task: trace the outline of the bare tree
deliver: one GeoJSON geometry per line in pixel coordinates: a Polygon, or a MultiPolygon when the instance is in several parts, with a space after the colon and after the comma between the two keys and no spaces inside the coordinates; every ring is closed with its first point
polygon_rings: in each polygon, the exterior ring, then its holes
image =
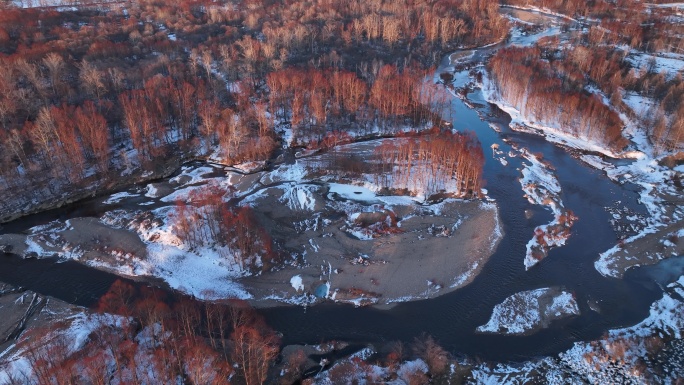
{"type": "Polygon", "coordinates": [[[66,65],[62,56],[54,52],[51,52],[44,57],[42,63],[47,67],[50,79],[53,95],[58,96],[58,91],[61,87],[63,82],[62,80],[66,66],[66,65]]]}
{"type": "Polygon", "coordinates": [[[239,374],[243,377],[246,385],[257,385],[265,383],[268,370],[272,362],[278,354],[278,339],[271,333],[261,331],[249,325],[245,325],[235,329],[232,334],[232,338],[234,346],[232,352],[231,357],[238,367],[239,374]]]}
{"type": "Polygon", "coordinates": [[[98,69],[94,65],[84,59],[79,66],[79,77],[81,81],[81,85],[85,92],[97,99],[101,99],[101,93],[105,91],[105,86],[102,80],[102,75],[98,69]]]}

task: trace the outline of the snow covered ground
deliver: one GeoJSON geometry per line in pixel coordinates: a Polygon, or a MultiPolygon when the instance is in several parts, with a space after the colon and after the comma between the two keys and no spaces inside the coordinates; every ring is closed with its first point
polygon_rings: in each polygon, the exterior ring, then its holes
{"type": "Polygon", "coordinates": [[[123,191],[125,192],[116,193],[111,195],[106,199],[102,202],[105,204],[115,204],[120,202],[126,199],[127,198],[139,196],[137,194],[133,194],[129,192],[123,191]]]}
{"type": "Polygon", "coordinates": [[[291,210],[307,211],[312,212],[316,209],[316,200],[312,192],[317,190],[320,187],[313,185],[297,184],[293,182],[288,185],[283,185],[283,194],[279,201],[286,204],[291,210]]]}
{"type": "MultiPolygon", "coordinates": [[[[328,183],[310,197],[325,204],[312,215],[304,211],[301,221],[295,223],[295,231],[282,240],[284,247],[292,253],[293,270],[288,267],[281,271],[267,273],[271,280],[291,282],[286,286],[262,285],[257,282],[255,296],[286,303],[307,306],[324,298],[357,306],[376,303],[389,304],[430,298],[464,286],[470,282],[484,265],[482,249],[493,251],[503,235],[496,216],[497,208],[493,203],[470,202],[448,199],[433,205],[419,204],[409,197],[377,195],[364,187],[338,183],[328,183]],[[449,268],[433,269],[449,260],[449,268]],[[444,250],[457,248],[456,255],[444,250]],[[326,186],[330,190],[323,196],[326,186]],[[475,250],[473,244],[481,245],[475,250]]],[[[274,210],[261,200],[273,199],[270,192],[253,202],[257,210],[262,206],[275,221],[268,227],[283,228],[298,213],[287,206],[274,210]]]]}
{"type": "Polygon", "coordinates": [[[535,371],[540,367],[539,363],[535,362],[528,362],[523,364],[506,364],[500,363],[493,365],[481,364],[474,367],[471,373],[471,376],[466,383],[476,385],[508,385],[529,384],[540,383],[539,378],[535,375],[535,371]]]}
{"type": "Polygon", "coordinates": [[[571,17],[561,13],[559,13],[545,7],[538,7],[534,5],[529,5],[524,6],[506,5],[501,7],[504,8],[517,9],[525,11],[529,11],[536,12],[541,14],[550,15],[559,18],[567,19],[568,20],[577,22],[577,20],[572,18],[571,17]]]}
{"type": "MultiPolygon", "coordinates": [[[[100,328],[106,327],[120,330],[127,321],[124,317],[107,314],[91,314],[79,313],[64,320],[69,326],[40,337],[42,341],[32,341],[33,345],[40,348],[30,354],[35,359],[44,359],[50,354],[62,353],[67,357],[82,349],[89,340],[91,333],[100,328]],[[64,353],[54,347],[64,348],[64,353]]],[[[36,369],[27,352],[24,348],[4,351],[0,356],[0,362],[5,363],[0,368],[0,385],[8,385],[20,383],[27,384],[36,384],[36,369]]],[[[36,338],[36,334],[27,334],[36,338]]]]}
{"type": "Polygon", "coordinates": [[[678,254],[678,248],[673,244],[664,244],[664,249],[657,248],[633,250],[638,247],[638,242],[644,243],[648,238],[658,237],[657,241],[665,241],[669,234],[681,227],[681,222],[684,218],[684,208],[673,203],[677,201],[679,195],[672,183],[674,171],[659,164],[658,160],[649,156],[645,156],[629,164],[617,166],[606,162],[595,156],[585,155],[580,158],[595,167],[604,170],[610,178],[621,183],[630,182],[640,186],[640,202],[645,206],[649,213],[645,226],[641,232],[626,239],[621,243],[602,253],[595,263],[596,268],[603,276],[620,277],[627,268],[620,266],[626,258],[632,258],[630,254],[638,251],[644,258],[631,264],[650,263],[678,254]]]}
{"type": "Polygon", "coordinates": [[[175,233],[172,217],[175,211],[174,207],[168,206],[153,210],[148,215],[141,215],[142,212],[130,212],[123,210],[117,210],[106,213],[101,222],[94,219],[75,219],[62,224],[55,222],[51,228],[32,229],[33,234],[25,238],[26,248],[21,254],[43,258],[56,257],[79,261],[93,267],[104,269],[129,277],[147,276],[160,278],[165,281],[173,288],[196,297],[208,299],[223,298],[250,298],[249,294],[233,280],[249,273],[235,261],[230,249],[220,246],[208,246],[200,248],[191,248],[182,242],[175,233]]]}
{"type": "Polygon", "coordinates": [[[218,353],[207,346],[195,345],[196,349],[188,348],[189,343],[165,328],[159,323],[152,323],[142,327],[131,319],[109,314],[96,314],[81,308],[82,312],[51,324],[47,330],[29,330],[21,336],[16,346],[0,355],[0,385],[71,384],[90,384],[105,383],[113,385],[134,384],[157,384],[210,383],[217,384],[228,383],[230,372],[225,370],[222,359],[218,359],[218,353]],[[159,357],[166,352],[163,359],[159,357]]]}
{"type": "Polygon", "coordinates": [[[669,79],[684,72],[684,54],[668,53],[664,52],[655,55],[633,50],[629,54],[626,59],[634,68],[638,70],[645,69],[657,73],[665,72],[669,79]]]}
{"type": "Polygon", "coordinates": [[[668,285],[662,297],[651,305],[649,316],[641,322],[635,326],[610,331],[610,337],[628,337],[633,336],[646,337],[655,333],[672,336],[673,338],[682,339],[684,335],[684,276],[680,276],[678,280],[668,285]]]}
{"type": "MultiPolygon", "coordinates": [[[[567,367],[579,378],[592,383],[604,383],[616,381],[623,383],[639,383],[650,382],[646,368],[653,369],[653,351],[657,349],[663,338],[671,338],[680,339],[684,330],[684,304],[682,296],[684,284],[684,275],[676,282],[669,285],[662,298],[652,305],[649,317],[637,325],[623,329],[611,330],[607,338],[592,342],[584,342],[576,343],[574,347],[559,355],[561,367],[567,367]]],[[[661,373],[661,377],[658,383],[676,383],[676,379],[684,375],[684,365],[680,362],[677,370],[669,373],[661,373]]]]}
{"type": "Polygon", "coordinates": [[[633,157],[634,155],[630,153],[616,153],[608,149],[597,143],[590,141],[585,138],[578,138],[561,130],[559,123],[547,122],[540,124],[534,117],[524,116],[519,110],[512,106],[502,99],[495,85],[485,72],[482,77],[482,81],[481,88],[484,100],[497,106],[511,117],[510,127],[519,130],[523,130],[534,133],[538,133],[542,135],[551,142],[575,149],[603,154],[612,158],[633,157]]]}
{"type": "Polygon", "coordinates": [[[59,6],[73,6],[78,4],[78,2],[72,1],[66,0],[68,1],[60,0],[13,0],[12,3],[16,6],[22,8],[52,7],[59,6]]]}
{"type": "Polygon", "coordinates": [[[651,113],[651,109],[658,103],[650,98],[642,96],[638,94],[629,92],[631,93],[623,93],[623,102],[638,116],[646,116],[651,113]]]}
{"type": "Polygon", "coordinates": [[[14,6],[21,8],[29,8],[52,7],[76,7],[84,5],[95,4],[110,4],[121,3],[121,0],[94,0],[90,1],[74,0],[10,0],[10,3],[14,4],[14,6]]]}
{"type": "Polygon", "coordinates": [[[520,46],[526,47],[531,46],[535,44],[541,39],[547,37],[555,36],[559,34],[561,30],[560,26],[556,26],[545,29],[541,32],[532,34],[524,33],[517,28],[512,30],[510,40],[510,44],[520,46]]]}
{"type": "Polygon", "coordinates": [[[375,363],[370,363],[364,362],[367,358],[377,353],[374,348],[368,347],[344,359],[338,361],[326,370],[319,373],[313,378],[313,383],[317,385],[353,384],[364,385],[378,384],[399,385],[413,384],[419,378],[423,378],[427,379],[428,366],[423,360],[419,358],[402,362],[395,368],[391,368],[375,363]],[[388,381],[387,379],[393,377],[396,373],[396,379],[388,381]]]}
{"type": "MultiPolygon", "coordinates": [[[[147,256],[130,255],[124,264],[116,265],[106,262],[88,261],[89,265],[113,270],[125,276],[153,276],[163,279],[173,288],[196,297],[205,299],[232,298],[248,299],[252,296],[240,285],[236,283],[235,279],[249,273],[237,263],[232,251],[224,246],[208,246],[196,249],[184,244],[175,233],[172,219],[176,210],[171,206],[153,210],[154,217],[161,220],[141,223],[137,226],[133,225],[130,229],[136,232],[147,246],[147,256]]],[[[111,213],[106,220],[112,221],[116,213],[111,213]]]]}
{"type": "Polygon", "coordinates": [[[551,321],[573,315],[579,315],[579,309],[573,294],[556,288],[542,288],[534,290],[517,293],[505,299],[502,303],[495,306],[490,319],[486,324],[477,328],[477,332],[488,333],[497,333],[517,335],[530,333],[541,327],[547,326],[551,321]]]}

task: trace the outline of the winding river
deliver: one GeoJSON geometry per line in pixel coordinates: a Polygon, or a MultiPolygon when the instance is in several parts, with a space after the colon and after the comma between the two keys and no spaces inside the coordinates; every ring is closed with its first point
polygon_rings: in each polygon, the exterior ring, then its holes
{"type": "MultiPolygon", "coordinates": [[[[317,343],[333,339],[359,343],[378,343],[397,340],[408,342],[423,333],[431,334],[447,350],[486,360],[519,361],[560,352],[569,348],[574,341],[598,339],[607,329],[635,324],[647,317],[650,304],[661,296],[661,290],[653,282],[649,268],[637,269],[622,279],[605,278],[596,271],[593,264],[599,254],[616,244],[618,237],[610,223],[613,215],[605,208],[615,206],[615,202],[635,212],[645,214],[646,210],[639,203],[636,186],[615,184],[601,172],[586,165],[561,148],[539,136],[512,131],[509,127],[510,118],[497,108],[484,102],[480,90],[467,94],[470,107],[457,97],[451,100],[451,113],[454,129],[475,131],[487,156],[484,174],[489,195],[498,202],[505,235],[496,252],[471,284],[461,289],[434,299],[400,304],[389,310],[382,310],[327,303],[307,308],[286,306],[261,310],[270,325],[283,334],[284,343],[317,343]],[[490,147],[495,142],[504,153],[511,151],[511,144],[538,154],[555,167],[557,177],[563,189],[560,199],[579,217],[565,246],[550,250],[548,257],[528,271],[524,269],[525,246],[532,236],[535,227],[551,220],[551,213],[542,207],[531,205],[524,197],[518,180],[522,160],[518,157],[510,158],[507,166],[492,158],[490,147]],[[475,333],[475,327],[486,323],[495,305],[514,293],[548,286],[560,286],[575,294],[582,315],[552,323],[551,327],[528,336],[487,335],[475,333]],[[500,132],[493,130],[489,124],[499,126],[500,132]],[[525,210],[534,214],[527,220],[525,210]]],[[[73,262],[57,263],[51,260],[23,260],[11,255],[0,256],[0,280],[87,307],[104,292],[117,277],[73,262]]],[[[99,198],[19,219],[3,226],[1,232],[13,232],[56,219],[103,214],[99,198]]],[[[559,33],[560,27],[551,24],[541,34],[559,33]]],[[[452,70],[446,57],[437,73],[452,70]]],[[[684,273],[684,263],[673,266],[684,273]]]]}

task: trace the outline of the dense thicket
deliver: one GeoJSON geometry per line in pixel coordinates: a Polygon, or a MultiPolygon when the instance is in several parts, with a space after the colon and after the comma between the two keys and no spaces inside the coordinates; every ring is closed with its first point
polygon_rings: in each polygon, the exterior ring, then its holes
{"type": "Polygon", "coordinates": [[[395,141],[387,141],[377,148],[375,153],[380,165],[376,178],[378,185],[391,189],[407,189],[411,191],[421,191],[427,196],[447,190],[458,196],[479,196],[482,182],[482,170],[484,163],[484,157],[481,145],[473,133],[458,133],[444,132],[437,135],[424,136],[417,138],[408,138],[395,141]]]}

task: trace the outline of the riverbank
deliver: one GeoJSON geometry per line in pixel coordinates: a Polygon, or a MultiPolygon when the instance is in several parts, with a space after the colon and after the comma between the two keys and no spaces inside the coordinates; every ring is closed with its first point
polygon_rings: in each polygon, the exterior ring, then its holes
{"type": "MultiPolygon", "coordinates": [[[[575,137],[560,130],[555,126],[542,125],[522,113],[501,98],[495,85],[489,79],[485,70],[479,84],[472,78],[469,84],[476,84],[481,88],[483,100],[495,105],[511,117],[510,126],[513,130],[541,135],[547,140],[574,151],[574,156],[580,159],[590,166],[605,172],[608,178],[618,183],[632,183],[640,189],[640,202],[648,211],[649,217],[642,220],[632,215],[613,214],[614,220],[637,229],[636,233],[624,236],[616,229],[620,242],[611,248],[600,253],[595,263],[596,270],[603,275],[617,278],[621,278],[628,269],[637,266],[652,265],[661,260],[684,253],[684,243],[680,239],[684,234],[680,231],[684,218],[684,209],[679,205],[684,196],[684,190],[681,185],[684,174],[681,163],[681,153],[676,150],[662,153],[654,148],[640,122],[636,121],[627,114],[620,111],[620,118],[624,124],[623,135],[630,140],[629,148],[620,152],[615,152],[593,141],[575,137]]],[[[600,91],[595,91],[610,108],[615,108],[600,91]]]]}
{"type": "MultiPolygon", "coordinates": [[[[349,235],[350,223],[344,218],[329,221],[323,216],[320,227],[311,227],[300,233],[288,233],[285,245],[289,250],[298,250],[303,263],[259,276],[243,278],[239,280],[254,296],[252,303],[256,306],[275,305],[280,302],[304,305],[315,303],[327,298],[336,302],[350,303],[359,306],[372,304],[386,309],[396,303],[431,298],[451,292],[468,284],[475,278],[496,248],[503,235],[499,224],[498,211],[494,204],[474,201],[447,200],[435,205],[398,205],[391,208],[398,218],[397,231],[375,237],[362,238],[349,235]],[[270,300],[264,303],[260,298],[270,300]]],[[[362,212],[357,218],[388,215],[384,210],[362,212]]],[[[275,220],[271,226],[284,226],[275,220]]]]}
{"type": "Polygon", "coordinates": [[[37,329],[48,326],[78,312],[76,307],[62,301],[3,283],[0,283],[0,311],[2,315],[0,319],[0,369],[2,365],[2,360],[11,352],[17,340],[26,329],[37,329]]]}
{"type": "MultiPolygon", "coordinates": [[[[339,358],[323,371],[313,377],[313,384],[325,384],[363,379],[373,383],[385,383],[390,379],[409,383],[413,380],[466,384],[501,384],[540,383],[549,384],[602,383],[646,384],[657,383],[678,383],[684,374],[683,356],[684,348],[681,337],[684,330],[684,303],[681,299],[684,277],[668,286],[662,298],[652,303],[649,316],[638,324],[631,327],[610,330],[603,338],[583,342],[576,342],[571,348],[553,356],[518,362],[484,362],[468,357],[453,358],[431,339],[414,342],[415,355],[400,360],[390,359],[397,345],[387,344],[367,347],[347,357],[339,358]]],[[[551,288],[516,294],[512,299],[522,294],[533,299],[516,298],[516,302],[534,304],[538,302],[547,310],[552,310],[550,318],[559,318],[576,312],[576,305],[571,294],[563,292],[556,288],[551,288]],[[548,303],[552,298],[554,303],[548,303]]],[[[514,327],[520,326],[524,331],[527,319],[523,313],[522,318],[509,324],[514,327]]],[[[305,351],[314,351],[318,347],[307,346],[305,351]]]]}
{"type": "Polygon", "coordinates": [[[171,288],[207,300],[233,298],[250,300],[256,307],[286,304],[308,305],[327,300],[362,305],[390,306],[395,303],[430,298],[453,291],[471,282],[494,252],[503,235],[497,206],[492,202],[449,198],[448,192],[427,202],[427,196],[391,195],[373,182],[377,177],[371,174],[349,174],[329,169],[329,165],[352,155],[370,163],[376,147],[393,139],[385,139],[345,145],[328,152],[301,157],[291,164],[280,164],[269,170],[238,174],[234,169],[199,163],[184,167],[176,177],[149,184],[146,189],[131,190],[103,197],[99,216],[56,221],[29,229],[25,234],[0,234],[0,245],[6,251],[23,257],[72,259],[86,265],[136,279],[162,280],[171,288]],[[175,203],[180,200],[191,204],[196,195],[208,188],[223,190],[225,203],[237,207],[248,206],[266,233],[273,239],[281,259],[275,266],[259,270],[242,265],[231,250],[217,244],[195,247],[180,238],[175,218],[180,215],[175,203]]]}
{"type": "Polygon", "coordinates": [[[112,168],[107,176],[92,180],[85,178],[83,186],[72,186],[67,185],[54,186],[54,177],[45,174],[45,180],[37,181],[25,181],[30,184],[25,186],[21,183],[5,184],[6,188],[0,191],[5,200],[0,207],[0,224],[33,214],[55,209],[90,198],[108,194],[134,185],[165,178],[176,172],[183,164],[192,160],[180,157],[172,157],[167,162],[151,170],[146,171],[139,167],[128,165],[122,169],[112,168]],[[19,194],[11,193],[19,189],[31,193],[19,194]],[[118,176],[111,177],[114,173],[118,176]]]}
{"type": "MultiPolygon", "coordinates": [[[[641,188],[640,201],[648,210],[649,215],[635,234],[626,237],[617,245],[601,253],[595,264],[597,271],[605,276],[622,278],[625,272],[632,267],[651,265],[669,257],[684,255],[684,233],[682,229],[684,222],[684,209],[681,204],[684,194],[681,183],[684,178],[684,168],[680,165],[666,161],[667,156],[659,157],[658,160],[646,157],[626,165],[614,165],[594,156],[582,156],[581,159],[591,165],[605,172],[607,176],[618,183],[633,183],[641,188]]],[[[618,212],[615,219],[622,219],[618,212]]]]}

